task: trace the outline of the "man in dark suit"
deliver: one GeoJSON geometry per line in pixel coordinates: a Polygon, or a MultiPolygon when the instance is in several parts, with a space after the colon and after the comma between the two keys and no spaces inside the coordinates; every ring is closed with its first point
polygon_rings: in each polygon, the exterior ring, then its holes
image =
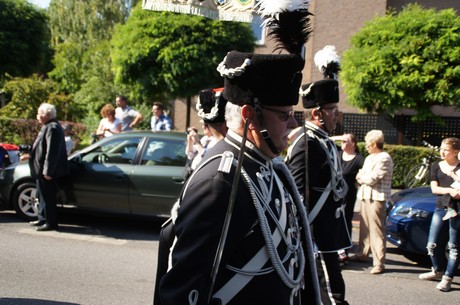
{"type": "Polygon", "coordinates": [[[294,178],[299,191],[304,196],[309,214],[309,221],[312,227],[312,234],[319,253],[317,260],[317,266],[320,283],[323,305],[338,304],[348,304],[345,298],[345,284],[341,273],[337,251],[351,247],[350,233],[346,224],[344,208],[344,200],[348,187],[342,175],[342,168],[335,143],[327,135],[335,130],[338,118],[338,106],[339,100],[338,81],[334,79],[325,79],[309,84],[302,85],[301,91],[303,106],[305,110],[306,122],[289,148],[286,162],[294,178]]]}
{"type": "Polygon", "coordinates": [[[35,226],[37,231],[44,231],[55,230],[58,228],[57,211],[57,202],[56,197],[58,189],[57,184],[57,180],[69,173],[64,133],[63,129],[56,118],[56,109],[52,104],[44,103],[40,105],[37,114],[37,120],[43,125],[33,145],[29,160],[29,164],[32,177],[36,179],[37,197],[39,201],[38,210],[38,220],[30,223],[35,226]]]}
{"type": "Polygon", "coordinates": [[[284,49],[290,54],[255,54],[230,51],[217,69],[224,78],[223,96],[227,100],[225,118],[228,129],[226,136],[208,151],[186,183],[177,208],[172,211],[175,237],[169,257],[167,272],[156,279],[158,283],[155,304],[168,305],[184,304],[205,305],[241,305],[320,304],[319,288],[312,242],[305,208],[292,176],[278,155],[288,147],[288,135],[297,125],[292,107],[298,103],[304,63],[304,45],[309,34],[306,2],[292,1],[281,6],[271,5],[267,7],[261,2],[262,15],[268,17],[269,36],[274,38],[279,49],[284,49]]]}
{"type": "Polygon", "coordinates": [[[293,116],[293,107],[298,101],[298,90],[302,77],[301,73],[304,63],[301,57],[295,54],[283,55],[260,55],[231,51],[218,70],[225,78],[224,97],[228,100],[226,108],[226,121],[229,129],[226,137],[211,148],[187,182],[174,221],[175,241],[172,248],[168,273],[155,280],[159,282],[156,304],[168,305],[183,304],[236,304],[240,305],[259,304],[277,305],[282,304],[319,304],[319,291],[312,245],[306,211],[293,179],[284,163],[277,157],[288,145],[288,133],[298,125],[293,116]],[[249,62],[239,77],[229,77],[233,70],[249,62]],[[232,213],[227,212],[230,202],[234,203],[232,213]],[[242,169],[238,172],[237,162],[242,162],[242,169]],[[234,176],[241,172],[241,176],[235,183],[234,176]],[[275,76],[267,72],[278,71],[275,76]],[[224,222],[229,224],[226,232],[224,222]]]}

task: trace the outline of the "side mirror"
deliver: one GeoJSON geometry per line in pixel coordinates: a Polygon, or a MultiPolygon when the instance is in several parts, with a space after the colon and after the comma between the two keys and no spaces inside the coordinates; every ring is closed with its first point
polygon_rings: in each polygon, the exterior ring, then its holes
{"type": "Polygon", "coordinates": [[[71,162],[77,163],[78,164],[82,163],[82,155],[80,154],[78,154],[76,155],[69,160],[71,162]]]}

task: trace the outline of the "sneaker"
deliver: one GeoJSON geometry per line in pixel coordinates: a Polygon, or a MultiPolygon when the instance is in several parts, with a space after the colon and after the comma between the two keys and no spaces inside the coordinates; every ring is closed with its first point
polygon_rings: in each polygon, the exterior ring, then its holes
{"type": "Polygon", "coordinates": [[[376,265],[378,266],[374,266],[371,270],[370,273],[373,274],[379,274],[384,273],[385,269],[386,268],[382,265],[376,265]]]}
{"type": "Polygon", "coordinates": [[[436,272],[432,266],[432,270],[429,272],[420,274],[419,277],[419,279],[424,280],[441,280],[441,279],[443,276],[443,272],[436,272]]]}
{"type": "Polygon", "coordinates": [[[436,288],[441,291],[446,292],[450,291],[451,289],[452,278],[445,275],[443,276],[442,277],[442,281],[437,284],[436,288]]]}
{"type": "Polygon", "coordinates": [[[448,220],[448,219],[456,217],[458,215],[457,211],[451,208],[448,208],[448,210],[445,215],[442,219],[443,220],[448,220]]]}

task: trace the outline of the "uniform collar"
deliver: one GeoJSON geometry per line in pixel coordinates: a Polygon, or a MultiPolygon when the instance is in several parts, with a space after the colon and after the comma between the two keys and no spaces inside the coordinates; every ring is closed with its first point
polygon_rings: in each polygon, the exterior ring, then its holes
{"type": "Polygon", "coordinates": [[[311,130],[319,137],[324,138],[328,138],[328,134],[325,130],[309,121],[306,121],[305,124],[306,128],[311,130]]]}
{"type": "MultiPolygon", "coordinates": [[[[245,153],[251,157],[252,158],[264,164],[272,160],[261,152],[254,144],[247,140],[245,143],[245,153]]],[[[225,140],[230,144],[238,149],[238,150],[241,149],[242,137],[235,132],[229,129],[226,136],[225,140]]]]}

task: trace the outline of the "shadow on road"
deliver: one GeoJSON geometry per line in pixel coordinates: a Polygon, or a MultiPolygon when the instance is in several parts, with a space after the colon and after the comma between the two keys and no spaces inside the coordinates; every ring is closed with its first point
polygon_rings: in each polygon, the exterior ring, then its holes
{"type": "MultiPolygon", "coordinates": [[[[153,241],[158,240],[159,233],[162,225],[166,220],[165,218],[156,218],[130,217],[114,215],[94,215],[83,212],[71,211],[60,211],[59,216],[59,227],[58,232],[82,235],[107,237],[115,239],[121,239],[137,241],[153,241]]],[[[0,211],[0,223],[16,223],[19,225],[23,224],[29,228],[29,224],[11,211],[0,211]]]]}
{"type": "Polygon", "coordinates": [[[57,301],[44,300],[25,298],[0,298],[0,305],[80,305],[76,303],[63,302],[57,301]]]}

